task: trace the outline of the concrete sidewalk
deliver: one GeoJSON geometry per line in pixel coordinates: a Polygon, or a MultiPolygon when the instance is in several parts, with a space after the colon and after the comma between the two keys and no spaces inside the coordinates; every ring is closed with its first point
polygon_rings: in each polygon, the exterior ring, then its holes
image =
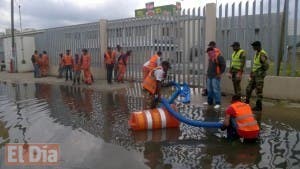
{"type": "MultiPolygon", "coordinates": [[[[22,73],[16,73],[0,72],[0,83],[5,83],[3,82],[12,83],[19,83],[21,84],[28,83],[26,84],[41,83],[57,85],[64,85],[73,86],[71,81],[65,81],[65,78],[59,78],[51,76],[47,77],[39,78],[34,78],[32,72],[22,73]]],[[[95,90],[100,91],[114,91],[122,89],[126,90],[128,94],[133,96],[136,97],[142,97],[141,84],[142,83],[134,82],[129,82],[127,81],[123,83],[114,83],[109,85],[106,80],[97,80],[91,85],[87,85],[83,83],[79,85],[75,85],[81,87],[95,90]]],[[[201,105],[202,107],[202,103],[206,101],[206,97],[201,96],[201,92],[200,88],[191,88],[191,104],[201,105]]],[[[170,88],[163,88],[162,94],[164,94],[169,95],[170,91],[170,88]]],[[[223,97],[224,103],[228,103],[228,99],[223,97]]]]}
{"type": "MultiPolygon", "coordinates": [[[[0,82],[17,83],[29,83],[27,84],[34,83],[45,83],[49,84],[68,85],[72,86],[73,81],[65,81],[65,78],[59,78],[51,76],[39,78],[34,78],[32,72],[22,73],[16,73],[0,72],[0,82]]],[[[108,84],[106,80],[97,80],[91,85],[86,85],[82,81],[80,85],[76,85],[84,88],[88,88],[98,90],[113,90],[122,89],[130,87],[133,85],[127,82],[123,83],[118,83],[108,84]]]]}

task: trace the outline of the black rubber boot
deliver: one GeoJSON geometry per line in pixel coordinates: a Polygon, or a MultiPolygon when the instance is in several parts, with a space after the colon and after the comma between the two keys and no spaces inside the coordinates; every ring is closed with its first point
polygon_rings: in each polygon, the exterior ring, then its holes
{"type": "Polygon", "coordinates": [[[251,109],[254,111],[262,111],[262,102],[261,101],[257,101],[256,104],[256,106],[251,109]]]}

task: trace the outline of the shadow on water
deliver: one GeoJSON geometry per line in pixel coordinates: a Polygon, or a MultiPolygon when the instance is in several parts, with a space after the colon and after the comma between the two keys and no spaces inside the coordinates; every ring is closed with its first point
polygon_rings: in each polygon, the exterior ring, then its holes
{"type": "MultiPolygon", "coordinates": [[[[74,86],[62,86],[43,84],[26,85],[20,84],[13,85],[9,84],[0,84],[0,144],[2,153],[6,143],[59,143],[61,148],[61,160],[58,168],[128,168],[167,168],[246,168],[250,167],[257,168],[291,168],[300,166],[300,126],[294,121],[293,116],[286,116],[280,112],[291,113],[295,115],[300,108],[279,107],[275,104],[266,106],[267,113],[255,114],[262,128],[260,140],[253,144],[243,144],[237,141],[229,142],[224,137],[224,133],[216,129],[208,129],[192,127],[181,123],[179,129],[166,129],[151,131],[144,131],[134,132],[128,129],[127,123],[130,112],[140,110],[143,105],[141,92],[135,86],[131,89],[108,92],[99,92],[74,86]]],[[[206,121],[221,121],[224,115],[223,111],[216,111],[210,107],[206,108],[198,105],[188,105],[178,104],[177,107],[183,115],[189,118],[206,121]]],[[[1,161],[0,168],[19,168],[14,166],[5,166],[3,156],[0,152],[1,161]]],[[[29,168],[41,168],[32,166],[29,168]]]]}

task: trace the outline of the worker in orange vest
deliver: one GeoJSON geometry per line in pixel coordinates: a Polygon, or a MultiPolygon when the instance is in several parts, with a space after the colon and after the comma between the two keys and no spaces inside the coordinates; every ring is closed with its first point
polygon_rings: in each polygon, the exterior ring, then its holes
{"type": "Polygon", "coordinates": [[[49,58],[46,51],[43,51],[42,58],[41,72],[41,76],[45,77],[46,76],[48,75],[49,65],[49,58]]]}
{"type": "Polygon", "coordinates": [[[131,55],[131,52],[133,51],[130,50],[125,53],[127,54],[122,54],[121,57],[120,55],[117,61],[118,61],[117,67],[118,65],[118,76],[117,81],[123,83],[124,83],[124,76],[126,72],[126,70],[128,59],[131,55]]]}
{"type": "Polygon", "coordinates": [[[87,49],[82,49],[82,68],[84,75],[84,81],[87,85],[91,85],[92,83],[92,75],[90,70],[91,62],[91,58],[90,54],[89,54],[87,49]]]}
{"type": "Polygon", "coordinates": [[[42,58],[43,56],[40,52],[38,59],[37,58],[37,62],[39,69],[39,77],[43,77],[41,75],[41,69],[43,65],[43,59],[42,58]]]}
{"type": "Polygon", "coordinates": [[[227,129],[227,136],[229,139],[242,138],[245,140],[250,141],[254,141],[258,138],[259,134],[259,130],[260,130],[257,122],[255,119],[250,106],[248,104],[241,102],[241,96],[239,95],[233,95],[231,105],[227,108],[225,117],[222,128],[220,129],[224,130],[227,129]]]}
{"type": "Polygon", "coordinates": [[[158,51],[155,55],[151,56],[150,60],[148,60],[145,64],[144,62],[143,69],[143,80],[145,79],[150,71],[158,66],[160,66],[160,62],[161,62],[160,60],[162,53],[161,51],[158,51]]]}
{"type": "Polygon", "coordinates": [[[115,62],[115,52],[112,52],[112,51],[111,47],[108,47],[107,50],[104,55],[104,61],[106,66],[107,72],[107,80],[108,84],[112,84],[112,74],[115,62]]]}
{"type": "Polygon", "coordinates": [[[118,64],[119,58],[120,56],[126,54],[124,53],[123,52],[122,47],[119,45],[117,45],[116,50],[113,51],[114,55],[115,55],[115,59],[114,64],[115,62],[113,73],[114,77],[114,81],[118,81],[119,73],[118,75],[119,71],[118,68],[119,68],[118,64]]]}
{"type": "Polygon", "coordinates": [[[224,59],[222,56],[218,56],[215,50],[211,47],[210,46],[207,50],[207,53],[209,57],[208,65],[207,70],[207,94],[208,92],[207,102],[204,104],[212,105],[215,103],[214,109],[219,109],[221,106],[221,87],[220,85],[222,73],[224,73],[226,66],[226,64],[224,59]]]}
{"type": "Polygon", "coordinates": [[[64,69],[66,74],[66,80],[67,82],[70,76],[70,80],[72,80],[72,72],[73,58],[71,54],[70,55],[70,50],[66,50],[66,53],[63,58],[64,65],[64,69]],[[68,73],[69,71],[69,75],[68,73]]]}
{"type": "MultiPolygon", "coordinates": [[[[210,41],[208,45],[208,48],[213,48],[215,52],[217,57],[222,55],[222,53],[220,49],[216,47],[216,42],[214,41],[210,41]]],[[[207,96],[208,94],[207,88],[206,88],[202,90],[202,96],[207,96]]]]}
{"type": "Polygon", "coordinates": [[[153,69],[149,72],[147,76],[144,80],[142,84],[143,89],[146,89],[144,90],[145,98],[145,102],[146,100],[144,107],[146,109],[151,109],[156,107],[158,102],[156,102],[160,99],[161,95],[160,92],[161,88],[161,84],[162,82],[165,78],[167,74],[167,72],[171,67],[170,68],[170,64],[168,61],[164,61],[160,64],[163,66],[159,66],[153,69]]]}

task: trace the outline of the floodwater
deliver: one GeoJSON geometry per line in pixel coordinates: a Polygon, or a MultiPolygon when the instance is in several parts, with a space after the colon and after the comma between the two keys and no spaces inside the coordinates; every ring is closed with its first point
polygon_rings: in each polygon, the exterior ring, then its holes
{"type": "MultiPolygon", "coordinates": [[[[300,168],[300,104],[271,101],[265,102],[264,112],[256,115],[261,127],[260,140],[253,144],[243,144],[238,141],[229,141],[224,138],[225,133],[215,129],[196,128],[183,124],[177,129],[168,129],[149,131],[134,132],[128,129],[127,121],[131,112],[140,110],[143,103],[140,96],[141,92],[136,86],[130,89],[107,92],[101,92],[70,86],[63,86],[44,84],[8,84],[0,83],[0,168],[6,169],[11,168],[39,168],[102,169],[141,169],[145,168],[158,169],[236,168],[300,168]],[[58,166],[6,166],[4,162],[4,151],[6,143],[56,143],[60,144],[61,157],[58,166]]],[[[222,120],[223,115],[222,111],[217,112],[210,108],[203,107],[199,104],[184,105],[178,104],[179,111],[187,117],[199,120],[214,121],[222,120]]],[[[227,95],[224,99],[224,106],[229,99],[227,95]]]]}

